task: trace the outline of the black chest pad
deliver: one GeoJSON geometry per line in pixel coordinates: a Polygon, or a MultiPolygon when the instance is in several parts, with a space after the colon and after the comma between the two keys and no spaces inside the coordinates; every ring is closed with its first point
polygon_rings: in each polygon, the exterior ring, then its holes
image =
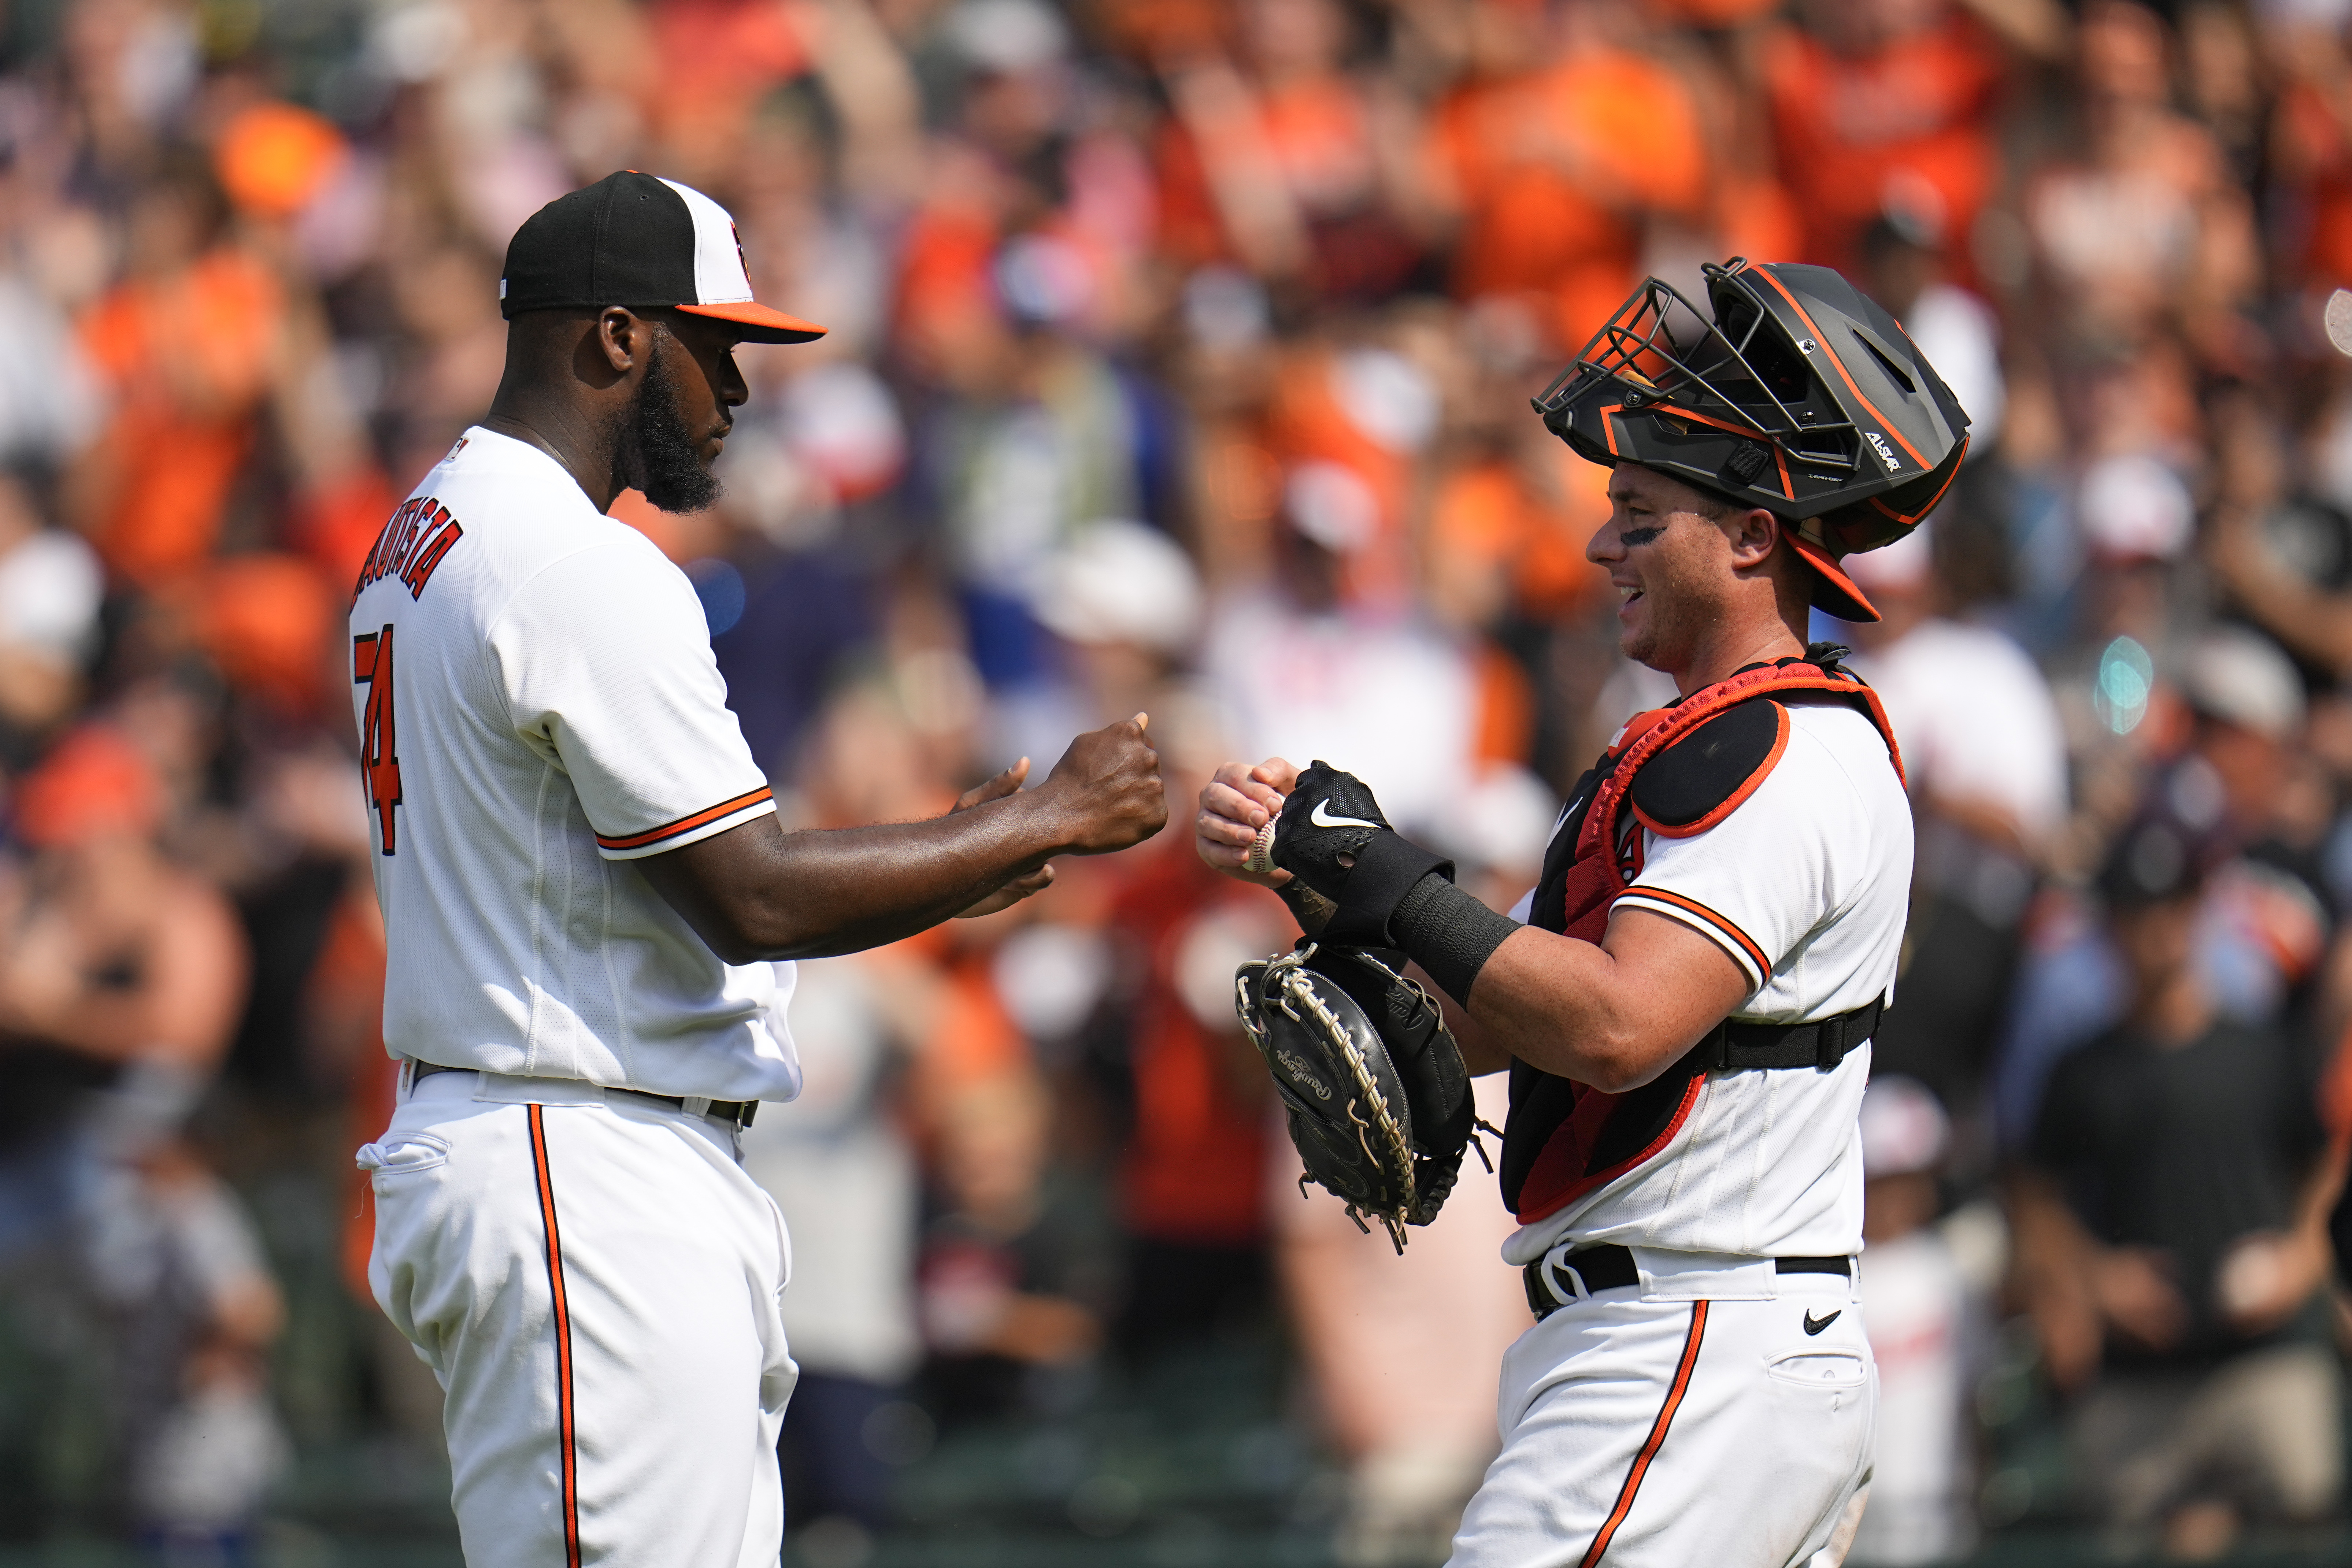
{"type": "Polygon", "coordinates": [[[1746,797],[1769,772],[1785,744],[1789,721],[1781,705],[1766,698],[1738,704],[1704,723],[1642,765],[1627,793],[1638,816],[1654,830],[1672,836],[1713,825],[1709,819],[1746,797]]]}

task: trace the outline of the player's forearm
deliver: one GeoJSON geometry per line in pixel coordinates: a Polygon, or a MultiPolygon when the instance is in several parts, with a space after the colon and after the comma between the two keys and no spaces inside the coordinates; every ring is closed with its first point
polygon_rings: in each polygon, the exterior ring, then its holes
{"type": "Polygon", "coordinates": [[[1054,857],[1078,848],[1065,811],[1031,791],[929,821],[843,829],[812,829],[784,835],[771,816],[641,864],[655,886],[722,960],[733,963],[828,956],[887,944],[937,925],[1054,857]]]}
{"type": "Polygon", "coordinates": [[[1531,1067],[1610,1092],[1622,1092],[1648,1082],[1697,1042],[1717,1019],[1693,1020],[1687,1008],[1662,1006],[1655,992],[1601,946],[1527,927],[1502,942],[1481,970],[1469,999],[1469,1015],[1495,1043],[1531,1067]]]}

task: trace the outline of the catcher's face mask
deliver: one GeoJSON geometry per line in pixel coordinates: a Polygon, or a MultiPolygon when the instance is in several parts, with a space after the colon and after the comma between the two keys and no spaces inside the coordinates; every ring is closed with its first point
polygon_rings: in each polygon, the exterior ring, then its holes
{"type": "Polygon", "coordinates": [[[1547,425],[1580,456],[1603,465],[1637,462],[1744,506],[1765,508],[1790,525],[1788,538],[1820,575],[1813,603],[1846,619],[1877,620],[1877,613],[1837,564],[1846,553],[1876,548],[1909,532],[1940,500],[1966,455],[1968,415],[1890,315],[1829,268],[1737,260],[1704,266],[1708,308],[1704,311],[1662,279],[1648,279],[1533,405],[1547,425]]]}

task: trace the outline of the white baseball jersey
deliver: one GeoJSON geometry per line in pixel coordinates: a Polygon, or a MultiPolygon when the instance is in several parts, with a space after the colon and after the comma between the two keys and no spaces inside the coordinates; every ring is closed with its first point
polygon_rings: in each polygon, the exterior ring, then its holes
{"type": "Polygon", "coordinates": [[[351,615],[354,702],[389,954],[383,1034],[390,1053],[451,1067],[720,1100],[789,1100],[800,1084],[796,1058],[773,1008],[774,968],[724,965],[629,862],[725,831],[773,811],[769,788],[728,708],[701,609],[688,581],[638,531],[599,512],[563,467],[532,446],[473,426],[388,522],[361,574],[351,615]]]}
{"type": "MultiPolygon", "coordinates": [[[[1846,705],[1786,700],[1790,733],[1781,757],[1750,795],[1714,827],[1677,839],[1643,829],[1642,868],[1614,905],[1675,919],[1708,937],[1739,967],[1752,990],[1735,1019],[1791,1024],[1833,1017],[1892,993],[1906,921],[1912,867],[1912,815],[1883,739],[1868,719],[1846,705]]],[[[1710,1073],[1686,1119],[1659,1152],[1618,1178],[1515,1234],[1503,1249],[1507,1261],[1525,1265],[1564,1239],[1739,1257],[1846,1256],[1860,1250],[1863,1172],[1857,1120],[1871,1054],[1857,1047],[1833,1070],[1771,1069],[1710,1073]]]]}

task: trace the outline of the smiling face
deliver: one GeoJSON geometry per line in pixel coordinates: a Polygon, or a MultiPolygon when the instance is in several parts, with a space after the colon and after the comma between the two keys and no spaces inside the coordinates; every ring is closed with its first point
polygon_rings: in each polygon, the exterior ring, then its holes
{"type": "Polygon", "coordinates": [[[1607,568],[1622,601],[1618,613],[1622,650],[1629,658],[1673,675],[1687,668],[1721,612],[1724,592],[1734,580],[1733,547],[1722,521],[1733,510],[1653,469],[1622,463],[1613,469],[1608,489],[1612,515],[1588,543],[1586,558],[1607,568]]]}

